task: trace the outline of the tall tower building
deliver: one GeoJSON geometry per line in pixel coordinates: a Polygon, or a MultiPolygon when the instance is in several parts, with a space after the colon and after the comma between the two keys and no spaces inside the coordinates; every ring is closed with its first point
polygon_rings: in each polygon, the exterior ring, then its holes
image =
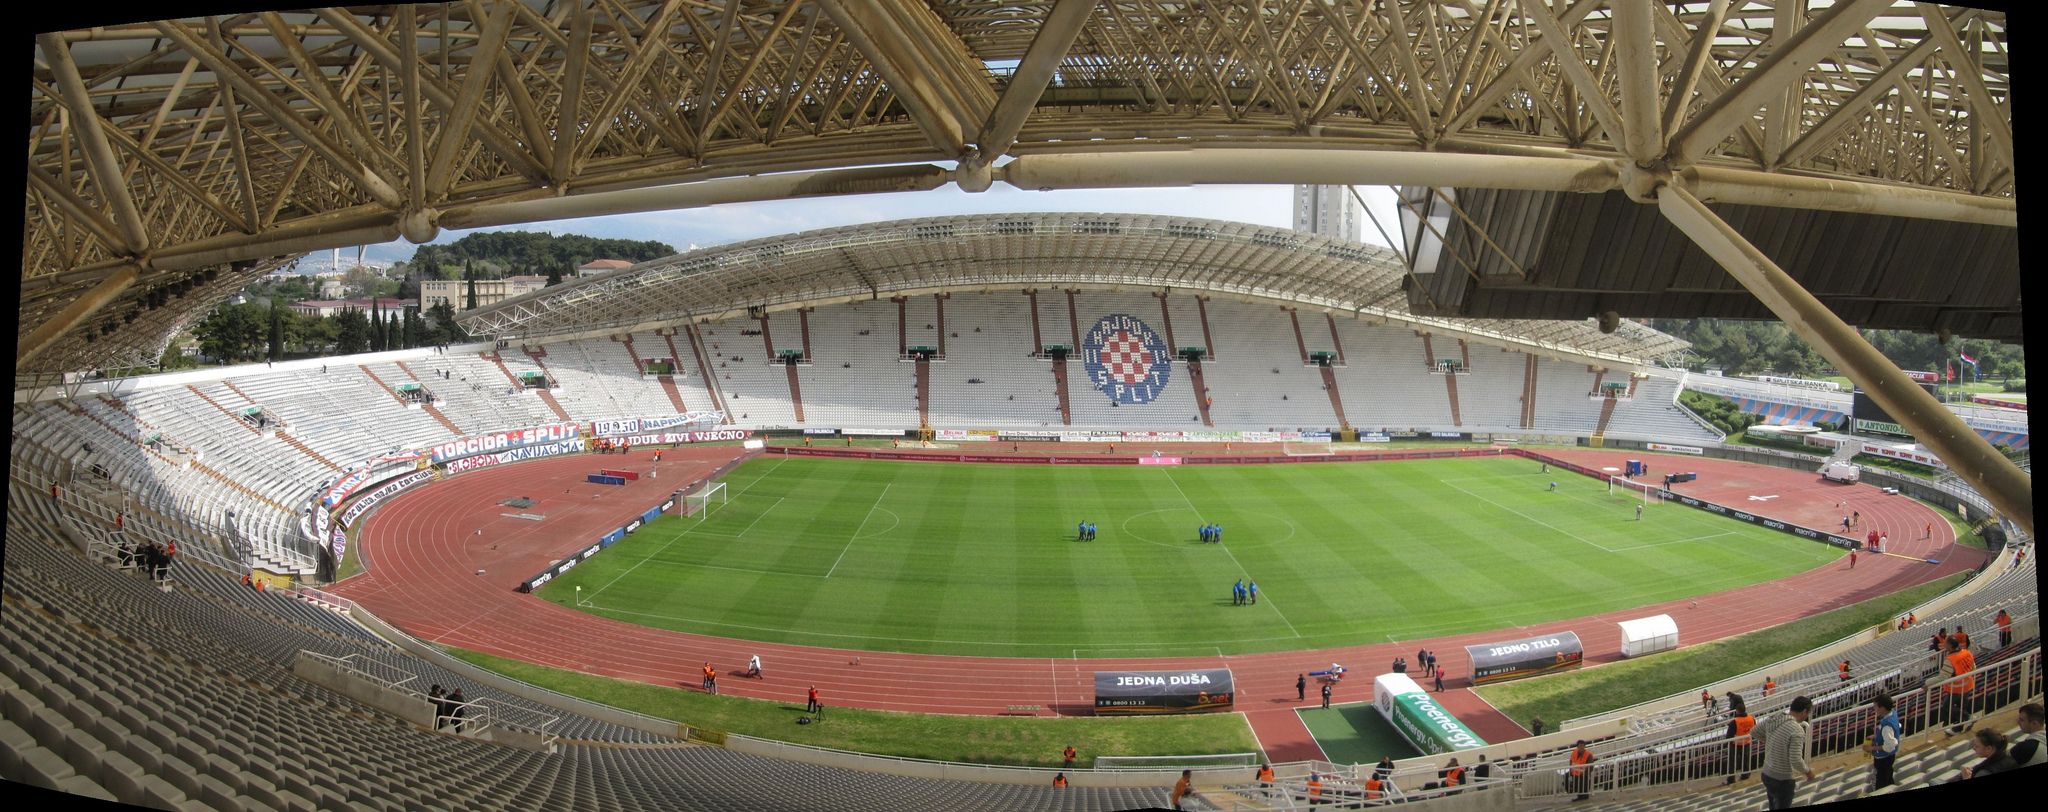
{"type": "Polygon", "coordinates": [[[1296,231],[1321,235],[1354,243],[1362,241],[1362,209],[1346,186],[1318,186],[1296,185],[1295,189],[1293,226],[1296,231]]]}

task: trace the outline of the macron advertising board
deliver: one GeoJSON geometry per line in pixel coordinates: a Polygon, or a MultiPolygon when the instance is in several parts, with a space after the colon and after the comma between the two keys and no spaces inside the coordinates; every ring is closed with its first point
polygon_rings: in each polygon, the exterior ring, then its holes
{"type": "Polygon", "coordinates": [[[1146,715],[1231,711],[1234,694],[1232,672],[1228,669],[1195,669],[1182,671],[1095,671],[1095,714],[1100,715],[1146,715]]]}
{"type": "Polygon", "coordinates": [[[1418,684],[1404,674],[1392,673],[1376,676],[1374,684],[1374,706],[1409,742],[1426,755],[1436,755],[1487,746],[1486,742],[1466,727],[1443,707],[1418,684]]]}
{"type": "Polygon", "coordinates": [[[1583,662],[1582,643],[1574,632],[1566,631],[1497,643],[1465,646],[1472,664],[1472,682],[1480,685],[1578,668],[1583,662]]]}

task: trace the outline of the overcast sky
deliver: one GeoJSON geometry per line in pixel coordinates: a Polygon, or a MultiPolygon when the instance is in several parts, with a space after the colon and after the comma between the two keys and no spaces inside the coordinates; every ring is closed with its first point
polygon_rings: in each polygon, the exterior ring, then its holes
{"type": "MultiPolygon", "coordinates": [[[[1241,222],[1280,228],[1292,228],[1292,186],[1203,186],[1178,188],[1028,192],[999,182],[980,194],[965,193],[952,183],[932,191],[848,196],[722,205],[694,209],[542,222],[480,230],[572,232],[596,237],[662,241],[681,250],[692,244],[704,247],[745,240],[862,223],[959,214],[1049,211],[1167,214],[1241,222]]],[[[1390,233],[1394,227],[1392,193],[1384,187],[1356,187],[1390,233]]],[[[390,261],[410,259],[416,246],[402,240],[368,249],[368,258],[390,261]]],[[[1362,228],[1364,242],[1385,244],[1369,219],[1362,228]]],[[[471,231],[444,231],[434,243],[450,243],[471,231]]]]}

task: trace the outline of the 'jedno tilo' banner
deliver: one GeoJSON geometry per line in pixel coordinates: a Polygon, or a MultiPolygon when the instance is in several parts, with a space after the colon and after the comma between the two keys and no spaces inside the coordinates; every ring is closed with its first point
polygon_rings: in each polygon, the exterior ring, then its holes
{"type": "Polygon", "coordinates": [[[1474,684],[1485,684],[1580,667],[1583,661],[1583,647],[1575,632],[1565,631],[1504,642],[1465,646],[1472,668],[1471,676],[1474,684]]]}
{"type": "Polygon", "coordinates": [[[1095,711],[1096,715],[1193,713],[1231,710],[1234,693],[1232,673],[1229,669],[1196,669],[1181,671],[1113,671],[1095,672],[1095,711]]]}

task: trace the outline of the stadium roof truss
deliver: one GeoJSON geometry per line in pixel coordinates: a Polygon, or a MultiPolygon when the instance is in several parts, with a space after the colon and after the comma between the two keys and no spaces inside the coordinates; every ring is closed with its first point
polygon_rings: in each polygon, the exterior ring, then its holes
{"type": "Polygon", "coordinates": [[[1241,223],[1149,215],[1046,213],[955,216],[843,227],[698,250],[538,291],[465,314],[458,320],[471,333],[521,339],[627,332],[695,320],[718,320],[747,314],[749,307],[777,309],[923,292],[1077,288],[1171,289],[1261,299],[1436,330],[1600,364],[1646,365],[1689,344],[1633,322],[1611,334],[1601,333],[1594,321],[1474,320],[1410,316],[1405,310],[1403,262],[1390,249],[1241,223]]]}
{"type": "Polygon", "coordinates": [[[1783,207],[2016,228],[2014,141],[2005,15],[1897,0],[1409,0],[1270,0],[1254,3],[1147,0],[465,0],[440,4],[340,7],[119,24],[40,35],[32,72],[17,368],[56,373],[133,356],[164,338],[120,326],[150,309],[204,310],[273,257],[486,226],[771,199],[932,189],[1165,187],[1215,183],[1356,184],[1606,193],[1651,206],[1961,471],[2007,471],[1992,500],[2031,531],[2031,500],[2016,469],[1919,390],[1706,204],[1783,207]],[[221,287],[165,303],[160,290],[190,290],[209,268],[221,287]]]}

